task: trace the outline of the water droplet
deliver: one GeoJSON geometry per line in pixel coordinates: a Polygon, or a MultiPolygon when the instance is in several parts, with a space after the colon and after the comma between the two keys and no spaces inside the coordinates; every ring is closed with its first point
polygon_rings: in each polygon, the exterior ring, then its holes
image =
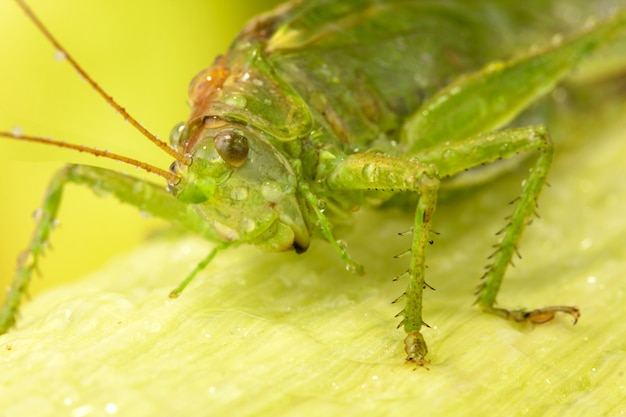
{"type": "Polygon", "coordinates": [[[350,264],[346,264],[346,270],[351,273],[358,275],[362,275],[363,273],[363,267],[360,265],[352,263],[348,263],[350,264]]]}
{"type": "Polygon", "coordinates": [[[476,156],[481,154],[482,148],[479,146],[473,146],[470,148],[469,155],[476,156]]]}
{"type": "Polygon", "coordinates": [[[145,188],[144,184],[139,181],[138,181],[133,185],[132,190],[133,188],[133,193],[138,194],[142,193],[142,192],[145,188]]]}
{"type": "Polygon", "coordinates": [[[362,173],[363,171],[363,176],[369,181],[373,181],[375,180],[378,173],[378,167],[374,164],[366,164],[363,168],[362,173]]]}
{"type": "Polygon", "coordinates": [[[213,224],[214,229],[219,238],[225,241],[234,241],[239,240],[240,236],[238,232],[230,227],[222,223],[215,221],[213,224]]]}
{"type": "Polygon", "coordinates": [[[34,221],[40,221],[43,215],[43,211],[41,208],[37,208],[32,214],[32,217],[34,221]]]}
{"type": "Polygon", "coordinates": [[[13,126],[11,129],[11,134],[16,138],[21,138],[23,134],[23,131],[21,127],[19,126],[13,126]]]}
{"type": "Polygon", "coordinates": [[[65,60],[66,59],[66,55],[64,51],[60,50],[56,50],[54,53],[54,58],[55,60],[60,62],[65,60]]]}
{"type": "Polygon", "coordinates": [[[442,153],[442,158],[445,159],[450,159],[456,156],[457,154],[456,150],[448,149],[442,153]]]}
{"type": "Polygon", "coordinates": [[[248,196],[248,192],[246,188],[240,187],[236,188],[231,191],[231,199],[235,200],[236,201],[241,201],[246,200],[248,196]]]}
{"type": "Polygon", "coordinates": [[[247,106],[247,101],[245,97],[241,95],[235,94],[230,95],[225,97],[225,102],[229,105],[239,108],[243,109],[247,106]]]}
{"type": "Polygon", "coordinates": [[[274,183],[266,182],[261,186],[261,193],[265,199],[269,202],[277,202],[283,197],[284,193],[278,185],[274,183]]]}
{"type": "Polygon", "coordinates": [[[256,223],[253,219],[249,218],[245,218],[241,220],[240,225],[240,229],[245,232],[250,232],[254,231],[256,227],[256,223]]]}
{"type": "Polygon", "coordinates": [[[554,89],[551,95],[554,100],[559,103],[566,103],[566,102],[568,98],[568,93],[566,89],[561,87],[554,89]]]}
{"type": "Polygon", "coordinates": [[[34,255],[30,252],[24,252],[19,255],[18,261],[21,266],[25,268],[33,268],[36,264],[34,255]]]}

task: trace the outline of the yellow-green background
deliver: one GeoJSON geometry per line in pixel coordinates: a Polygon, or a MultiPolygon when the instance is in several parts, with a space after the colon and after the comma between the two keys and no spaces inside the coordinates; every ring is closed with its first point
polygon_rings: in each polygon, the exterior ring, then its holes
{"type": "MultiPolygon", "coordinates": [[[[412,217],[397,211],[357,214],[355,226],[345,237],[354,256],[366,264],[366,277],[350,276],[327,244],[316,240],[307,254],[264,254],[248,246],[222,253],[176,302],[168,300],[165,294],[208,252],[210,244],[194,238],[141,242],[149,224],[134,211],[72,188],[63,207],[60,230],[53,236],[54,250],[42,266],[44,278],[34,283],[35,289],[67,279],[75,283],[43,293],[27,304],[18,328],[0,339],[0,409],[6,416],[146,415],[270,415],[274,416],[331,415],[486,415],[579,416],[618,415],[626,413],[626,308],[626,180],[626,106],[623,98],[607,105],[578,110],[552,129],[558,142],[550,183],[540,201],[540,219],[533,223],[519,247],[524,259],[509,273],[499,300],[503,305],[537,307],[552,303],[575,304],[582,308],[582,320],[573,328],[567,316],[538,327],[513,325],[472,309],[474,289],[497,230],[501,228],[523,178],[524,170],[437,209],[434,227],[440,234],[428,253],[429,281],[438,291],[426,293],[425,319],[433,328],[423,330],[431,350],[431,370],[415,369],[403,363],[402,330],[395,330],[397,307],[389,303],[402,292],[402,283],[389,282],[406,264],[391,257],[409,245],[395,234],[408,228],[412,217]]],[[[228,22],[238,4],[203,2],[37,2],[32,4],[90,73],[144,123],[164,137],[173,123],[186,117],[185,92],[189,79],[223,50],[245,21],[228,22]]],[[[169,162],[126,126],[64,64],[53,61],[51,49],[9,1],[0,4],[2,77],[0,84],[0,127],[22,126],[23,130],[118,150],[167,166],[169,162]]],[[[25,246],[34,225],[30,217],[55,166],[34,161],[78,161],[76,156],[24,145],[7,150],[2,140],[2,233],[2,279],[10,278],[16,254],[25,246]]],[[[244,13],[253,15],[261,7],[256,3],[244,13]]]]}

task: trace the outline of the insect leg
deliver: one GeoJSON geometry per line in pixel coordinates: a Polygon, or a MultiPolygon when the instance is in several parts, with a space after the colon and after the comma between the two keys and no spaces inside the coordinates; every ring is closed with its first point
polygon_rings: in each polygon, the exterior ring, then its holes
{"type": "Polygon", "coordinates": [[[529,321],[535,323],[542,323],[551,320],[558,311],[572,315],[575,323],[579,316],[579,311],[576,307],[566,306],[556,306],[533,310],[510,310],[494,307],[497,295],[507,268],[516,252],[517,245],[525,228],[536,215],[536,202],[545,183],[550,166],[553,152],[553,146],[548,133],[542,125],[522,128],[508,129],[477,136],[461,143],[436,147],[425,151],[417,157],[424,162],[432,162],[437,164],[441,177],[452,175],[478,165],[513,156],[520,152],[538,151],[539,155],[523,185],[521,195],[516,201],[514,211],[507,224],[498,234],[502,239],[495,245],[496,249],[490,257],[491,262],[483,277],[484,281],[477,290],[477,303],[485,311],[516,321],[529,321]],[[441,158],[444,152],[456,156],[453,158],[441,158]]]}
{"type": "Polygon", "coordinates": [[[423,324],[422,315],[422,295],[425,284],[425,251],[428,244],[432,218],[436,206],[439,183],[439,177],[434,165],[421,163],[414,160],[406,160],[381,154],[351,154],[341,162],[328,177],[327,184],[329,188],[337,190],[369,190],[373,189],[382,190],[388,189],[417,192],[419,196],[413,227],[413,239],[411,247],[411,258],[408,274],[408,287],[402,297],[407,302],[400,314],[403,318],[400,324],[406,330],[405,347],[408,361],[423,366],[427,364],[427,346],[420,331],[423,324]]]}
{"type": "Polygon", "coordinates": [[[38,222],[29,247],[20,257],[15,277],[7,293],[6,299],[0,310],[0,334],[4,333],[14,324],[19,311],[22,296],[26,294],[33,272],[37,270],[39,259],[46,249],[60,205],[64,188],[67,183],[83,184],[100,194],[113,194],[122,201],[133,205],[143,212],[165,219],[184,228],[191,230],[211,240],[218,241],[205,221],[188,205],[181,203],[170,195],[163,186],[154,185],[120,173],[101,168],[79,165],[68,165],[55,175],[49,186],[39,213],[38,222]]]}
{"type": "Polygon", "coordinates": [[[310,208],[314,211],[318,220],[321,232],[323,236],[339,254],[342,260],[346,265],[347,269],[357,274],[362,275],[364,272],[364,267],[352,259],[346,250],[333,236],[330,223],[327,217],[319,207],[319,200],[306,184],[300,184],[299,187],[310,208]]]}
{"type": "Polygon", "coordinates": [[[177,287],[170,292],[169,297],[172,298],[177,298],[194,278],[200,272],[212,261],[219,251],[220,251],[232,245],[228,242],[223,242],[218,245],[214,247],[211,251],[194,269],[177,287]]]}

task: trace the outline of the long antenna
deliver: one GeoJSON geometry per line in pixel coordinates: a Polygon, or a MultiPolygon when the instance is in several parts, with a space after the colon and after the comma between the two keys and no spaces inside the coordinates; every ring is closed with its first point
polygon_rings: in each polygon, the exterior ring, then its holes
{"type": "MultiPolygon", "coordinates": [[[[184,155],[171,148],[166,142],[162,141],[144,127],[99,86],[74,59],[43,24],[26,3],[22,0],[15,0],[18,5],[49,41],[63,56],[80,75],[86,81],[127,121],[149,140],[178,161],[186,165],[190,164],[191,159],[188,155],[184,155]]],[[[114,154],[108,153],[104,154],[100,151],[83,146],[71,145],[64,142],[48,140],[31,136],[8,134],[3,132],[2,136],[12,138],[45,143],[93,154],[97,156],[102,156],[109,157],[114,154]]],[[[135,160],[118,155],[112,158],[147,170],[170,179],[173,174],[163,170],[135,160]]]]}
{"type": "Polygon", "coordinates": [[[103,157],[131,165],[162,177],[172,183],[178,182],[179,177],[171,172],[162,169],[138,160],[104,150],[97,149],[84,146],[46,138],[22,134],[14,132],[0,131],[0,137],[3,137],[30,142],[40,143],[74,150],[90,154],[99,157],[103,157]]]}

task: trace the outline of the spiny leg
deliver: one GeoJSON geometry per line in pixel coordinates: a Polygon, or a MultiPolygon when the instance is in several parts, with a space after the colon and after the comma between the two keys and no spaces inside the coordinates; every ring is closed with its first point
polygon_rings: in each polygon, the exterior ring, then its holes
{"type": "Polygon", "coordinates": [[[100,193],[114,195],[124,202],[134,205],[141,211],[162,218],[214,241],[218,241],[206,222],[193,211],[192,207],[179,202],[161,186],[142,181],[124,174],[100,168],[78,165],[69,165],[58,172],[53,178],[47,190],[40,212],[37,225],[28,248],[20,257],[14,279],[7,292],[7,296],[0,310],[0,334],[4,333],[15,324],[22,298],[27,292],[33,274],[37,269],[40,258],[46,248],[60,206],[65,185],[69,183],[83,184],[100,193]]]}
{"type": "Polygon", "coordinates": [[[537,129],[533,133],[542,139],[542,145],[539,149],[540,154],[530,171],[530,175],[524,182],[520,197],[516,200],[514,211],[505,227],[497,233],[502,238],[495,246],[495,250],[489,257],[492,261],[482,278],[484,282],[479,285],[476,293],[478,297],[477,303],[484,311],[519,322],[528,321],[535,323],[542,323],[550,320],[559,312],[570,314],[576,323],[580,315],[578,308],[571,306],[553,306],[529,311],[522,309],[516,310],[494,307],[496,300],[506,269],[512,262],[512,258],[517,252],[517,246],[526,226],[531,223],[536,215],[537,200],[546,181],[551,162],[553,151],[553,146],[545,129],[537,129]]]}
{"type": "Polygon", "coordinates": [[[405,341],[406,361],[415,363],[420,366],[424,366],[429,362],[426,358],[427,346],[420,331],[423,324],[422,315],[422,295],[425,285],[425,250],[430,240],[430,232],[432,217],[436,206],[439,181],[432,178],[424,177],[428,179],[420,188],[420,194],[415,215],[413,229],[413,238],[411,250],[411,259],[409,269],[409,281],[406,292],[406,304],[402,314],[404,316],[401,322],[407,334],[405,341]]]}
{"type": "Polygon", "coordinates": [[[554,147],[544,126],[534,126],[522,128],[508,129],[477,136],[462,142],[423,150],[419,157],[421,161],[437,163],[440,175],[446,177],[476,166],[503,158],[510,158],[521,152],[538,151],[539,155],[534,164],[528,177],[524,182],[520,197],[515,202],[514,211],[505,227],[498,234],[502,239],[495,245],[496,251],[489,257],[492,261],[483,277],[484,281],[477,290],[477,303],[483,310],[511,320],[520,321],[529,321],[533,323],[541,323],[551,320],[557,312],[571,314],[575,323],[580,314],[576,307],[568,306],[554,306],[531,310],[511,310],[494,307],[499,290],[506,270],[517,250],[517,246],[525,228],[536,215],[537,200],[545,183],[550,166],[554,147]],[[441,160],[440,156],[445,151],[451,152],[458,157],[441,160]]]}
{"type": "Polygon", "coordinates": [[[399,299],[405,299],[406,305],[399,315],[404,316],[400,324],[406,330],[405,347],[408,361],[424,367],[428,362],[426,358],[427,346],[420,331],[423,324],[422,315],[423,290],[425,286],[425,250],[429,243],[432,217],[436,206],[439,178],[435,167],[430,164],[424,164],[414,160],[406,160],[380,154],[354,154],[349,156],[336,166],[327,179],[328,187],[335,190],[364,190],[373,189],[417,192],[419,197],[414,219],[410,266],[408,272],[408,283],[406,291],[399,299]]]}

